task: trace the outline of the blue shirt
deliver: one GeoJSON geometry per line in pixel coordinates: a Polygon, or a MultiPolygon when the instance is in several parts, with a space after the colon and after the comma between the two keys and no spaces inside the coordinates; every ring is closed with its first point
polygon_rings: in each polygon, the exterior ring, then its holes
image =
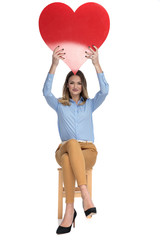
{"type": "Polygon", "coordinates": [[[82,96],[77,105],[76,103],[76,102],[71,99],[70,100],[71,105],[70,106],[66,106],[60,103],[58,100],[51,92],[54,75],[55,74],[52,74],[48,73],[43,89],[43,94],[46,100],[50,107],[51,107],[57,112],[58,120],[58,128],[60,137],[62,141],[66,141],[70,139],[74,139],[81,140],[90,141],[94,142],[94,136],[93,125],[92,114],[102,103],[105,99],[108,93],[109,87],[109,86],[106,80],[103,72],[101,73],[97,73],[98,78],[100,87],[100,91],[97,92],[94,98],[90,99],[90,98],[87,99],[85,104],[83,105],[78,105],[84,100],[82,96]]]}

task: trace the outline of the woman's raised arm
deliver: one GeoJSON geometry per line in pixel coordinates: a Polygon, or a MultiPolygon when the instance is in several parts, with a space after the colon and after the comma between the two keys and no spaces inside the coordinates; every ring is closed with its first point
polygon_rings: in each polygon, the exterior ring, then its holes
{"type": "Polygon", "coordinates": [[[103,72],[99,62],[98,49],[96,46],[93,46],[95,50],[93,50],[90,46],[89,48],[90,52],[85,51],[87,59],[91,59],[97,73],[97,75],[99,82],[100,87],[100,91],[96,93],[95,97],[92,100],[91,98],[92,107],[92,111],[95,111],[102,103],[105,99],[108,94],[109,89],[109,85],[106,80],[103,72]]]}
{"type": "Polygon", "coordinates": [[[46,100],[50,107],[51,107],[56,111],[57,111],[58,103],[58,99],[53,95],[51,91],[52,87],[53,80],[54,76],[57,66],[59,63],[59,59],[64,59],[63,55],[64,56],[65,55],[64,50],[64,49],[59,50],[59,45],[58,48],[57,46],[53,52],[52,59],[52,64],[51,66],[45,82],[43,88],[43,94],[46,100]]]}

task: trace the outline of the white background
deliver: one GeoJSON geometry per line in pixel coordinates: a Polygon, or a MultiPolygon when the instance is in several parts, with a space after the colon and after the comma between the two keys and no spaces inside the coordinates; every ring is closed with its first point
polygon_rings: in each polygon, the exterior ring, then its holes
{"type": "MultiPolygon", "coordinates": [[[[57,215],[58,174],[57,170],[58,166],[54,157],[55,150],[60,142],[57,126],[57,115],[47,104],[42,93],[42,88],[51,64],[52,52],[44,43],[39,33],[38,22],[39,16],[44,7],[52,1],[25,0],[1,1],[0,12],[0,29],[1,33],[0,56],[0,104],[1,114],[0,135],[1,139],[0,166],[0,239],[47,240],[58,238],[63,239],[77,239],[99,237],[111,240],[121,239],[125,240],[160,239],[160,163],[160,111],[160,93],[160,0],[115,0],[95,1],[105,7],[109,14],[111,22],[110,31],[106,41],[99,49],[99,56],[101,65],[110,86],[110,91],[105,101],[95,112],[93,116],[94,123],[95,143],[99,153],[93,173],[93,200],[99,213],[90,220],[86,220],[83,212],[81,199],[75,199],[75,207],[78,213],[76,224],[76,228],[72,230],[70,234],[63,236],[57,236],[55,232],[58,226],[57,215]]],[[[89,59],[81,68],[87,79],[89,96],[93,98],[99,88],[95,70],[89,59]]],[[[57,69],[52,91],[57,97],[61,96],[65,77],[70,69],[61,61],[57,69]]],[[[69,1],[62,1],[67,4],[75,11],[84,1],[69,1]]]]}

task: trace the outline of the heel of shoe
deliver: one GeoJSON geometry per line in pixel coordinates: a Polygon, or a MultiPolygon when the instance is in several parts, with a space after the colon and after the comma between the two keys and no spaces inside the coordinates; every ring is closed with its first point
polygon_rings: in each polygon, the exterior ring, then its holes
{"type": "Polygon", "coordinates": [[[75,219],[77,215],[77,213],[75,209],[74,208],[74,213],[73,222],[73,226],[75,229],[75,219]]]}
{"type": "Polygon", "coordinates": [[[93,214],[89,215],[87,215],[86,218],[91,219],[93,214]]]}
{"type": "Polygon", "coordinates": [[[73,223],[73,228],[75,228],[75,219],[73,223]]]}

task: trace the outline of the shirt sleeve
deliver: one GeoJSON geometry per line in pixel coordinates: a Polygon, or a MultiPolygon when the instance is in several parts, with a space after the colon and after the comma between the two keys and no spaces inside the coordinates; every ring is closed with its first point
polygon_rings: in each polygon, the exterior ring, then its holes
{"type": "Polygon", "coordinates": [[[59,103],[57,98],[51,93],[52,86],[54,75],[55,74],[52,74],[48,73],[46,80],[43,87],[43,95],[45,98],[50,107],[52,107],[57,113],[58,103],[59,103]]]}
{"type": "Polygon", "coordinates": [[[97,75],[99,82],[100,87],[100,91],[96,93],[95,97],[92,99],[91,100],[92,108],[92,112],[94,112],[102,103],[105,99],[108,94],[109,90],[109,85],[106,80],[103,72],[101,73],[97,73],[97,75]]]}

